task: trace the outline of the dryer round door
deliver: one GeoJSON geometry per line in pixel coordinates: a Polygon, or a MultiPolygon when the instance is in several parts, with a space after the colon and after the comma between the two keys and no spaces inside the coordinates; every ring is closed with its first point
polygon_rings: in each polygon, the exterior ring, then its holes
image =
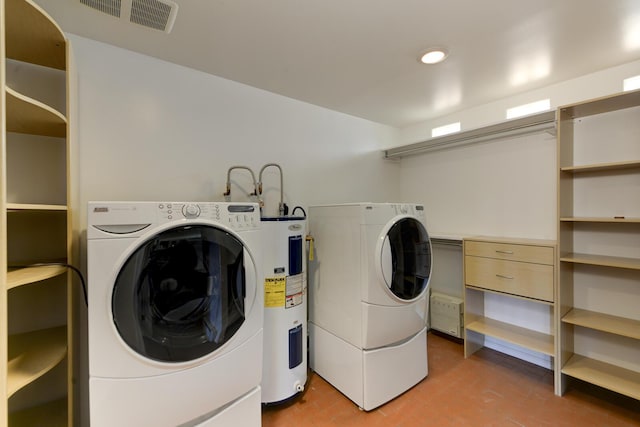
{"type": "Polygon", "coordinates": [[[390,293],[396,298],[402,301],[411,301],[420,298],[426,290],[430,279],[432,264],[432,256],[430,239],[426,230],[422,223],[413,217],[407,216],[393,221],[383,230],[378,251],[380,255],[380,274],[390,293]]]}
{"type": "Polygon", "coordinates": [[[138,244],[123,263],[114,284],[111,305],[114,324],[120,336],[130,348],[146,358],[162,362],[184,362],[197,359],[210,354],[230,340],[242,326],[255,296],[255,286],[250,287],[254,295],[247,295],[247,276],[256,278],[255,265],[238,237],[222,228],[209,224],[198,223],[171,227],[152,235],[138,244]]]}

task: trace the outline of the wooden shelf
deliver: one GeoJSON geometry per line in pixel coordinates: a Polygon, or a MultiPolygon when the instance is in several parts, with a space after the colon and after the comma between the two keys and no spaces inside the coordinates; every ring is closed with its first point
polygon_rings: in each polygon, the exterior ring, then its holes
{"type": "Polygon", "coordinates": [[[56,205],[34,204],[7,203],[6,205],[7,211],[67,211],[68,207],[65,205],[56,205]]]}
{"type": "Polygon", "coordinates": [[[640,217],[627,217],[623,218],[609,217],[561,217],[560,220],[562,222],[580,222],[603,223],[640,223],[640,217]]]}
{"type": "Polygon", "coordinates": [[[629,269],[640,270],[640,259],[620,257],[574,253],[569,253],[560,257],[560,262],[565,262],[600,266],[629,269]]]}
{"type": "Polygon", "coordinates": [[[589,311],[575,308],[570,311],[562,318],[562,322],[600,331],[640,340],[640,321],[636,320],[589,311]]]}
{"type": "Polygon", "coordinates": [[[7,393],[9,397],[19,390],[37,379],[52,369],[65,358],[67,351],[67,326],[63,326],[10,336],[8,349],[9,357],[7,368],[7,393]]]}
{"type": "Polygon", "coordinates": [[[6,54],[8,58],[63,70],[66,69],[66,40],[61,29],[44,10],[30,0],[5,0],[5,15],[11,19],[5,19],[6,31],[6,54]]]}
{"type": "Polygon", "coordinates": [[[67,268],[63,266],[51,265],[53,266],[47,266],[23,268],[15,270],[9,271],[7,277],[7,289],[15,288],[20,286],[45,280],[61,275],[67,272],[67,268]]]}
{"type": "Polygon", "coordinates": [[[547,305],[551,306],[555,305],[553,301],[548,301],[519,295],[511,293],[503,292],[472,285],[465,285],[465,288],[468,289],[477,291],[482,292],[489,293],[506,296],[512,298],[539,304],[547,305]]]}
{"type": "Polygon", "coordinates": [[[640,372],[633,371],[575,354],[574,354],[562,368],[562,373],[636,399],[640,400],[640,372]]]}
{"type": "Polygon", "coordinates": [[[634,107],[640,105],[640,90],[636,90],[604,97],[592,100],[588,102],[582,102],[575,104],[561,107],[561,112],[567,114],[572,118],[583,117],[634,107]]]}
{"type": "Polygon", "coordinates": [[[7,131],[11,132],[31,134],[62,138],[66,136],[67,121],[63,114],[45,104],[21,94],[6,86],[6,111],[7,109],[6,121],[7,131]]]}
{"type": "Polygon", "coordinates": [[[465,326],[466,329],[486,336],[490,336],[528,349],[548,355],[554,356],[554,337],[550,335],[498,321],[490,318],[483,317],[465,326]]]}
{"type": "Polygon", "coordinates": [[[606,171],[619,170],[636,169],[640,169],[640,160],[635,161],[615,162],[607,163],[593,164],[589,165],[573,166],[563,167],[559,169],[563,172],[577,173],[588,172],[606,171]]]}
{"type": "Polygon", "coordinates": [[[64,398],[33,407],[14,412],[9,414],[9,425],[22,426],[68,426],[67,409],[67,399],[64,398]]]}

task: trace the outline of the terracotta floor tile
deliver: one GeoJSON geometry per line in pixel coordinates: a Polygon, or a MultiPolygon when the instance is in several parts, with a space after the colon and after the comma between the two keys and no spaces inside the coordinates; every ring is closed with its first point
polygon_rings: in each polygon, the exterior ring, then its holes
{"type": "Polygon", "coordinates": [[[428,333],[429,374],[427,378],[395,399],[369,412],[364,412],[317,374],[310,372],[308,383],[303,394],[282,405],[263,408],[262,423],[264,427],[445,427],[629,427],[640,426],[640,402],[575,381],[562,398],[553,394],[553,373],[548,370],[486,348],[464,360],[462,344],[446,337],[428,333]]]}

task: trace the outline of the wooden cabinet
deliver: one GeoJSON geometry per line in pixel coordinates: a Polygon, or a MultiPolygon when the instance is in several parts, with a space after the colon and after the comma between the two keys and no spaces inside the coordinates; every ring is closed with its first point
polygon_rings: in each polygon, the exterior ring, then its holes
{"type": "Polygon", "coordinates": [[[72,406],[71,378],[72,374],[71,335],[71,278],[65,265],[71,263],[71,226],[69,174],[70,151],[68,43],[59,27],[43,10],[30,0],[0,0],[0,59],[1,119],[0,139],[0,341],[0,377],[4,383],[0,389],[0,426],[29,425],[70,425],[72,406]]]}
{"type": "Polygon", "coordinates": [[[465,357],[469,356],[485,345],[485,338],[491,337],[547,356],[555,360],[556,299],[555,295],[556,261],[556,243],[552,241],[527,239],[467,238],[463,240],[465,297],[465,357]],[[496,295],[510,300],[512,304],[518,302],[545,314],[548,327],[545,331],[537,330],[526,325],[527,316],[519,316],[521,324],[488,317],[485,308],[485,300],[487,294],[496,295]]]}
{"type": "Polygon", "coordinates": [[[640,91],[634,91],[561,107],[558,112],[559,204],[558,216],[559,238],[559,286],[560,327],[561,390],[565,390],[570,378],[577,378],[640,400],[640,91]]]}

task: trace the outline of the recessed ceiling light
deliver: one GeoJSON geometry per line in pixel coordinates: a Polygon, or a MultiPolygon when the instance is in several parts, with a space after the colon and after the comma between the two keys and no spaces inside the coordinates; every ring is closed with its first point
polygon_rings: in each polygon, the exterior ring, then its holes
{"type": "Polygon", "coordinates": [[[448,55],[447,50],[442,48],[432,48],[423,53],[420,57],[420,61],[425,64],[435,64],[443,61],[448,55]]]}

